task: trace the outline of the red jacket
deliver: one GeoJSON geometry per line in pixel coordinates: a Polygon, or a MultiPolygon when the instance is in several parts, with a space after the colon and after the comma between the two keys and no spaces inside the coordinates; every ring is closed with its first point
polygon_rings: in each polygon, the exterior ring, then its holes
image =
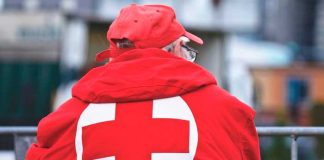
{"type": "Polygon", "coordinates": [[[72,91],[73,97],[57,110],[41,120],[38,127],[37,142],[30,147],[26,156],[26,160],[91,160],[95,159],[106,160],[205,160],[227,159],[236,160],[255,160],[260,159],[258,138],[253,120],[255,112],[250,108],[217,86],[214,77],[201,67],[158,49],[137,49],[125,53],[103,66],[93,69],[74,86],[72,91]]]}

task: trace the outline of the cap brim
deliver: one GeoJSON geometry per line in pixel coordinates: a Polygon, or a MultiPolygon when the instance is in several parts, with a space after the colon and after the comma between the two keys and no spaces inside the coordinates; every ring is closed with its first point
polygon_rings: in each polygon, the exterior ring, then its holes
{"type": "Polygon", "coordinates": [[[188,38],[192,41],[198,43],[196,44],[202,45],[203,44],[203,40],[197,36],[193,34],[186,31],[185,30],[184,36],[188,38]]]}
{"type": "Polygon", "coordinates": [[[110,57],[111,50],[110,49],[106,49],[106,50],[100,52],[96,54],[96,60],[95,58],[96,62],[100,62],[105,60],[110,57]]]}

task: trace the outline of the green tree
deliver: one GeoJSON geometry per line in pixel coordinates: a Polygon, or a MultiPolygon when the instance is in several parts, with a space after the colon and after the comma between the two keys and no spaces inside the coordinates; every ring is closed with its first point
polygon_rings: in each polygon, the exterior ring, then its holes
{"type": "MultiPolygon", "coordinates": [[[[311,118],[313,127],[314,126],[324,126],[324,117],[323,119],[324,113],[324,103],[322,102],[318,103],[315,103],[312,108],[311,113],[311,118]]],[[[319,136],[317,137],[316,138],[317,144],[316,148],[316,152],[318,157],[318,159],[324,159],[324,136],[319,136]]]]}
{"type": "MultiPolygon", "coordinates": [[[[290,158],[290,149],[286,142],[287,138],[287,137],[280,136],[276,136],[272,138],[272,143],[269,148],[266,152],[264,157],[265,159],[266,160],[289,160],[290,158]]],[[[284,126],[285,122],[284,117],[282,114],[278,114],[277,119],[276,126],[284,126]]]]}

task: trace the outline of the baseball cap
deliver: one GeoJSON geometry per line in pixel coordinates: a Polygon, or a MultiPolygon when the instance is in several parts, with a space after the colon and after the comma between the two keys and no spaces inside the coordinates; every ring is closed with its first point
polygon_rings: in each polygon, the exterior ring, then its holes
{"type": "Polygon", "coordinates": [[[96,61],[101,61],[107,58],[113,57],[112,58],[116,57],[127,50],[123,49],[119,49],[114,42],[114,40],[123,39],[128,39],[134,44],[134,48],[161,48],[169,44],[177,39],[181,36],[185,36],[194,42],[201,45],[203,44],[203,40],[197,36],[191,33],[187,32],[181,24],[177,21],[176,16],[174,10],[170,7],[163,5],[142,5],[132,4],[122,9],[117,17],[110,26],[107,35],[107,40],[111,43],[108,49],[98,53],[96,57],[96,61]]]}

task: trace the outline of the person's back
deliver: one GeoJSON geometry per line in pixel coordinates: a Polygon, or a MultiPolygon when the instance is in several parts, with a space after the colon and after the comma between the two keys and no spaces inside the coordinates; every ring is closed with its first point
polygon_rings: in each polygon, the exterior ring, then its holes
{"type": "MultiPolygon", "coordinates": [[[[55,112],[50,114],[41,121],[38,128],[37,143],[32,145],[27,153],[26,160],[44,159],[49,160],[65,160],[76,159],[91,160],[95,159],[106,160],[187,160],[243,159],[252,160],[260,158],[258,139],[253,121],[254,111],[217,86],[216,81],[211,74],[201,67],[187,60],[193,55],[181,55],[187,53],[182,51],[181,47],[188,49],[181,40],[182,35],[202,45],[202,40],[195,36],[188,33],[175,21],[173,9],[165,6],[154,5],[142,6],[132,5],[123,9],[109,30],[107,36],[110,43],[110,50],[105,51],[98,55],[98,59],[113,57],[112,61],[100,67],[94,68],[73,87],[73,98],[66,102],[55,112]],[[122,25],[126,19],[122,17],[134,18],[132,29],[137,28],[136,24],[143,20],[145,25],[156,22],[145,31],[135,31],[143,37],[139,40],[131,31],[117,32],[128,28],[122,25]],[[126,39],[132,43],[130,48],[118,49],[120,45],[116,41],[126,39]],[[165,29],[173,29],[171,36],[164,33],[169,31],[165,29]],[[170,24],[164,28],[159,30],[161,24],[170,24]],[[148,37],[154,37],[156,41],[151,41],[148,37]],[[148,19],[141,19],[142,15],[148,19]]],[[[192,53],[189,48],[188,53],[192,53]]]]}

